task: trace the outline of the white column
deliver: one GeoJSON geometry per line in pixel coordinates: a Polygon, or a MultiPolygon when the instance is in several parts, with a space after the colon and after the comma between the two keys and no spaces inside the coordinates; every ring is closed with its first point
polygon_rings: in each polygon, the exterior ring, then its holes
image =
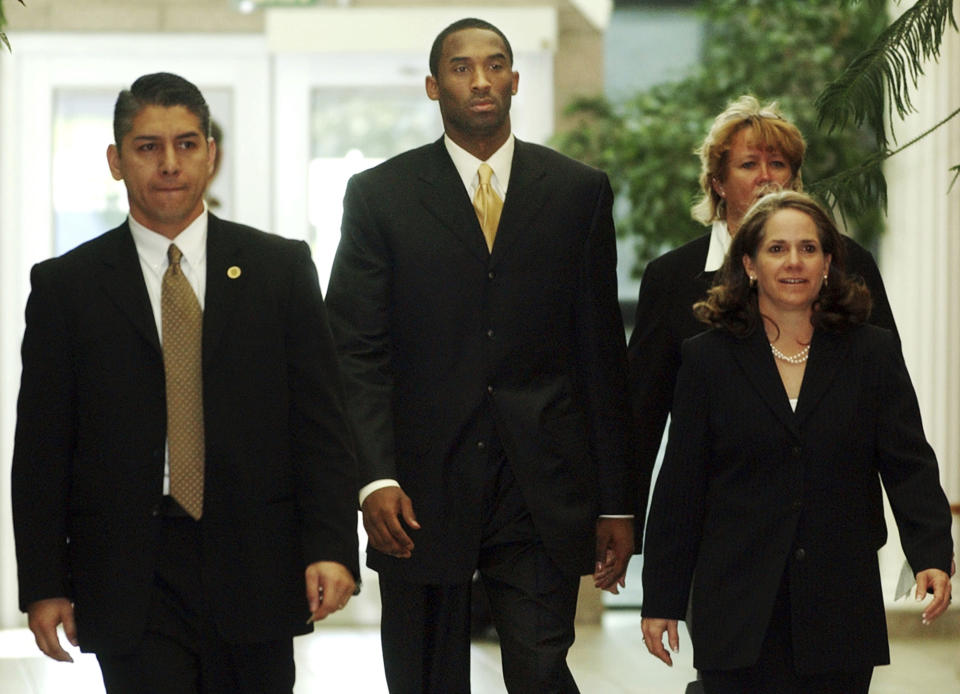
{"type": "MultiPolygon", "coordinates": [[[[953,175],[948,169],[960,163],[960,115],[930,135],[886,161],[885,171],[889,195],[887,229],[880,247],[880,264],[903,345],[904,356],[918,396],[927,438],[938,455],[942,482],[951,504],[960,504],[960,179],[950,188],[953,175]]],[[[917,111],[893,126],[898,143],[906,143],[960,107],[960,34],[947,25],[939,62],[927,64],[918,86],[910,95],[917,111]]],[[[891,594],[901,556],[891,515],[887,513],[892,542],[880,555],[887,596],[891,594]]],[[[903,9],[891,2],[890,13],[894,16],[903,9]]]]}

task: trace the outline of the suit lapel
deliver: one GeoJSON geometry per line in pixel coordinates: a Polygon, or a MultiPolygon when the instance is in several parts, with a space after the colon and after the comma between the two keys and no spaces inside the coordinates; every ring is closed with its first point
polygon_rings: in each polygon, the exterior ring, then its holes
{"type": "Polygon", "coordinates": [[[760,327],[753,334],[742,340],[743,348],[734,350],[735,358],[747,377],[751,385],[760,395],[781,422],[799,438],[800,432],[798,420],[791,408],[764,331],[760,327]]]}
{"type": "Polygon", "coordinates": [[[419,187],[421,203],[438,222],[468,248],[470,252],[486,265],[489,259],[489,253],[476,214],[463,186],[462,181],[448,153],[442,137],[427,150],[427,155],[424,168],[415,174],[428,185],[419,187]]]}
{"type": "Polygon", "coordinates": [[[515,140],[515,147],[511,170],[508,190],[492,253],[494,261],[509,250],[520,234],[532,226],[532,222],[546,203],[549,193],[549,187],[544,185],[545,169],[535,154],[535,150],[520,140],[515,140]]]}
{"type": "Polygon", "coordinates": [[[121,226],[109,232],[103,255],[104,271],[101,277],[102,288],[120,308],[146,340],[160,353],[161,348],[155,320],[143,276],[135,243],[126,221],[121,226]]]}
{"type": "Polygon", "coordinates": [[[206,285],[203,322],[203,358],[204,366],[208,365],[215,354],[236,305],[239,287],[238,283],[242,281],[244,268],[239,246],[224,227],[224,223],[211,213],[208,217],[206,270],[206,285]],[[239,275],[234,268],[239,269],[239,275]]]}
{"type": "Polygon", "coordinates": [[[815,408],[836,376],[842,362],[845,358],[849,343],[836,334],[818,330],[814,332],[809,356],[801,386],[796,414],[797,424],[801,425],[806,418],[815,408]]]}

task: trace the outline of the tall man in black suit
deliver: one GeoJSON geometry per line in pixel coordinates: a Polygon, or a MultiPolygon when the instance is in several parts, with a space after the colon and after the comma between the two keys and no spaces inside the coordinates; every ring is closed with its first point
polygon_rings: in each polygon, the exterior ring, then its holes
{"type": "Polygon", "coordinates": [[[446,135],[438,141],[400,155],[351,179],[345,196],[342,235],[328,290],[328,307],[345,374],[349,406],[357,427],[363,518],[369,537],[368,564],[378,571],[382,601],[382,645],[388,683],[393,693],[469,692],[469,584],[475,568],[480,570],[500,637],[505,681],[510,692],[578,692],[565,658],[572,641],[579,575],[595,572],[597,586],[616,591],[633,549],[632,520],[636,478],[629,455],[624,333],[617,304],[612,194],[606,175],[545,148],[514,139],[508,110],[519,83],[509,42],[499,30],[483,20],[464,19],[442,31],[433,45],[425,91],[440,107],[446,135]]]}
{"type": "Polygon", "coordinates": [[[34,266],[22,349],[23,367],[13,465],[13,504],[21,603],[41,651],[57,660],[71,660],[56,636],[59,623],[74,646],[97,653],[108,693],[291,693],[294,679],[292,636],[310,630],[308,624],[342,607],[354,591],[359,562],[354,501],[356,466],[335,355],[316,274],[307,246],[222,220],[207,212],[202,198],[215,160],[207,105],[195,85],[175,75],[160,73],[141,77],[118,97],[114,117],[115,142],[106,152],[112,175],[126,185],[131,213],[125,223],[63,256],[34,266]]]}

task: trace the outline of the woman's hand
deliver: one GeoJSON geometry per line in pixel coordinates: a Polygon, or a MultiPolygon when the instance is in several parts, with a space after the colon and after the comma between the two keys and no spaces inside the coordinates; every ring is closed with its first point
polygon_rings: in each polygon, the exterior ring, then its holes
{"type": "Polygon", "coordinates": [[[645,644],[650,654],[665,662],[668,666],[672,666],[672,660],[670,655],[664,647],[662,640],[663,632],[667,632],[670,649],[675,653],[679,652],[678,619],[642,618],[641,627],[645,644]]]}
{"type": "Polygon", "coordinates": [[[917,601],[922,601],[930,589],[933,593],[933,600],[926,608],[922,614],[922,620],[924,624],[929,624],[948,608],[952,589],[950,578],[947,574],[941,570],[932,568],[916,573],[916,579],[917,583],[915,596],[917,601]]]}

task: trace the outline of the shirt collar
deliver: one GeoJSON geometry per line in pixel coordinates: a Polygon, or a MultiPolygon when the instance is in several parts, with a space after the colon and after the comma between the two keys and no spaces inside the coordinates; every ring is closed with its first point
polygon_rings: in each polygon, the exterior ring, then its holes
{"type": "Polygon", "coordinates": [[[718,220],[713,222],[707,256],[704,268],[704,272],[714,272],[720,269],[732,241],[726,222],[722,220],[718,220]]]}
{"type": "Polygon", "coordinates": [[[152,230],[136,221],[132,216],[128,214],[128,224],[139,255],[152,267],[165,269],[169,263],[167,252],[171,243],[175,243],[190,267],[199,268],[205,262],[208,219],[208,209],[204,200],[202,213],[172,240],[152,230]]]}
{"type": "MultiPolygon", "coordinates": [[[[478,168],[483,161],[473,155],[453,141],[446,133],[443,138],[445,146],[463,182],[468,194],[471,198],[478,184],[478,168]]],[[[492,168],[493,172],[491,183],[495,191],[504,199],[506,194],[511,171],[515,144],[515,139],[512,132],[505,142],[486,162],[492,168]]]]}

